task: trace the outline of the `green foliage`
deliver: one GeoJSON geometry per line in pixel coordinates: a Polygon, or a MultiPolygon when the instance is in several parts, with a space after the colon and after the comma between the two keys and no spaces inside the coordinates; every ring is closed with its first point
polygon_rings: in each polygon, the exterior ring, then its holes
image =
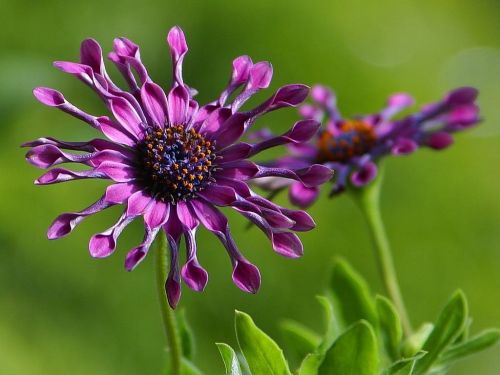
{"type": "Polygon", "coordinates": [[[176,315],[177,322],[181,339],[183,356],[188,359],[191,360],[193,357],[195,349],[195,345],[194,336],[190,326],[187,321],[185,314],[185,310],[180,310],[176,315]]]}
{"type": "Polygon", "coordinates": [[[366,282],[347,262],[341,259],[337,259],[334,264],[329,285],[337,315],[344,328],[359,320],[364,319],[376,325],[377,315],[373,300],[366,282]]]}
{"type": "Polygon", "coordinates": [[[400,346],[403,334],[402,325],[398,313],[390,300],[382,296],[376,296],[375,302],[379,321],[380,332],[387,352],[391,359],[396,360],[400,357],[400,346]]]}
{"type": "Polygon", "coordinates": [[[239,346],[248,364],[250,370],[253,375],[289,375],[290,371],[281,349],[273,340],[257,327],[250,316],[242,312],[236,311],[235,318],[235,327],[239,346]]]}
{"type": "Polygon", "coordinates": [[[340,374],[351,375],[376,375],[378,371],[378,365],[379,359],[375,334],[371,326],[368,322],[362,320],[356,323],[341,335],[339,337],[332,346],[326,353],[323,361],[319,368],[318,375],[340,374]]]}
{"type": "Polygon", "coordinates": [[[217,346],[224,362],[225,367],[226,371],[225,375],[240,375],[242,374],[238,359],[236,354],[233,348],[226,344],[222,343],[216,343],[217,346]]]}
{"type": "MultiPolygon", "coordinates": [[[[332,298],[318,297],[325,319],[324,333],[321,335],[297,322],[288,320],[283,322],[281,326],[286,347],[296,354],[302,356],[302,360],[294,375],[408,375],[445,374],[451,365],[461,358],[493,346],[500,340],[500,330],[490,329],[468,339],[468,331],[471,319],[468,315],[467,300],[461,291],[454,293],[439,315],[435,323],[425,323],[415,332],[404,339],[399,315],[391,301],[382,296],[373,297],[365,281],[344,261],[337,261],[333,268],[328,294],[332,298]],[[353,322],[346,328],[346,322],[353,322]]],[[[249,315],[236,311],[235,322],[239,348],[248,364],[250,375],[279,374],[291,374],[282,350],[274,341],[257,327],[249,315]]],[[[218,344],[226,369],[226,375],[243,375],[235,351],[225,344],[218,344]]]]}

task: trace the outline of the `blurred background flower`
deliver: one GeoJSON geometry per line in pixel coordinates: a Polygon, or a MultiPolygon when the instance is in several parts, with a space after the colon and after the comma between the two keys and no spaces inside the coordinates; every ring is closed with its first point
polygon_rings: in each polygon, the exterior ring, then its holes
{"type": "MultiPolygon", "coordinates": [[[[416,323],[435,317],[449,294],[459,286],[467,293],[476,329],[498,325],[500,220],[499,175],[494,169],[500,164],[500,36],[498,32],[500,4],[494,0],[437,2],[428,0],[336,1],[229,1],[151,0],[140,3],[124,0],[119,4],[94,0],[69,2],[49,1],[28,4],[11,1],[2,5],[2,51],[0,61],[0,111],[2,118],[0,155],[2,162],[0,221],[0,336],[0,372],[7,374],[159,373],[161,367],[163,338],[154,287],[153,262],[148,259],[134,274],[123,272],[121,255],[97,262],[84,251],[87,239],[120,213],[113,208],[90,219],[69,237],[57,242],[46,241],[45,232],[52,219],[70,206],[83,207],[100,193],[106,183],[86,181],[40,189],[30,184],[38,172],[23,161],[24,150],[17,146],[26,140],[49,134],[65,139],[90,139],[94,130],[61,113],[46,110],[32,98],[31,88],[41,85],[61,88],[68,100],[88,104],[84,109],[97,114],[102,106],[88,89],[48,66],[49,61],[78,59],[77,43],[88,36],[102,41],[105,53],[111,50],[113,37],[126,36],[141,45],[142,57],[155,80],[168,88],[170,77],[167,48],[161,47],[166,29],[178,23],[190,37],[191,54],[185,60],[185,80],[200,91],[199,102],[208,102],[223,89],[229,63],[242,53],[273,64],[275,72],[271,90],[290,82],[327,84],[337,91],[344,116],[374,112],[391,92],[410,91],[419,103],[431,102],[455,86],[476,86],[481,93],[479,103],[484,123],[456,139],[455,146],[441,154],[424,150],[407,159],[388,158],[382,200],[383,209],[405,299],[416,323]]],[[[200,262],[211,271],[211,281],[202,297],[186,290],[181,301],[199,338],[196,362],[209,374],[221,373],[222,367],[214,341],[234,342],[232,320],[234,308],[250,313],[265,331],[279,340],[278,321],[284,317],[320,323],[313,296],[323,290],[330,265],[327,260],[334,254],[344,255],[380,291],[368,237],[361,216],[347,196],[328,201],[325,192],[311,210],[318,229],[303,236],[305,256],[292,262],[267,251],[269,241],[255,228],[248,229],[239,215],[228,212],[236,239],[251,262],[262,264],[261,273],[266,282],[258,295],[245,295],[227,281],[231,270],[221,245],[207,233],[200,230],[199,239],[209,249],[200,255],[200,262]]],[[[499,348],[475,356],[453,369],[453,374],[497,374],[499,348]]],[[[295,112],[274,113],[254,125],[282,133],[298,118],[295,112]]],[[[124,255],[144,230],[138,222],[124,232],[118,251],[124,255]]],[[[113,79],[118,79],[118,73],[110,70],[113,79]]],[[[277,203],[286,203],[284,195],[277,203]]]]}

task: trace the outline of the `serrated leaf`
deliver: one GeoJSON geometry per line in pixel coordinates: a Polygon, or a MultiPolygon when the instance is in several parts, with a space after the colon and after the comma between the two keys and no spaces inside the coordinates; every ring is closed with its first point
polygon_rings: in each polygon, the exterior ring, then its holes
{"type": "Polygon", "coordinates": [[[192,362],[185,358],[183,358],[181,364],[181,374],[184,375],[203,375],[202,373],[192,362]]]}
{"type": "Polygon", "coordinates": [[[384,373],[384,375],[412,375],[416,362],[424,356],[426,355],[426,352],[421,351],[411,357],[401,359],[393,363],[384,373]]]}
{"type": "Polygon", "coordinates": [[[489,329],[484,331],[465,342],[451,346],[439,357],[439,362],[443,364],[448,364],[467,356],[483,350],[488,348],[496,344],[500,339],[500,330],[496,329],[489,329]]]}
{"type": "Polygon", "coordinates": [[[177,322],[181,339],[182,347],[182,352],[184,357],[191,360],[193,357],[195,349],[195,344],[194,335],[187,321],[185,314],[185,310],[180,310],[176,315],[177,322]]]}
{"type": "Polygon", "coordinates": [[[257,327],[250,316],[242,312],[236,311],[235,318],[235,327],[239,346],[249,366],[252,375],[290,375],[290,371],[281,349],[270,337],[257,327]]]}
{"type": "Polygon", "coordinates": [[[330,348],[339,332],[340,332],[340,328],[338,322],[334,313],[333,307],[330,301],[326,297],[320,296],[316,297],[322,308],[325,325],[325,334],[324,334],[320,345],[318,349],[318,353],[323,353],[330,348]]]}
{"type": "Polygon", "coordinates": [[[398,313],[390,300],[382,296],[376,296],[376,306],[380,330],[386,351],[393,360],[400,358],[400,347],[402,336],[403,335],[401,322],[398,313]]]}
{"type": "Polygon", "coordinates": [[[414,371],[415,375],[424,374],[429,370],[438,357],[455,338],[462,332],[467,318],[467,303],[464,295],[461,291],[457,291],[452,297],[440,314],[431,333],[421,349],[427,352],[426,356],[417,362],[414,371]]]}
{"type": "Polygon", "coordinates": [[[281,323],[280,327],[283,334],[284,340],[290,350],[302,360],[307,354],[314,352],[321,342],[321,337],[314,331],[302,324],[292,320],[285,320],[281,323]]]}
{"type": "Polygon", "coordinates": [[[234,350],[229,345],[222,343],[216,343],[217,346],[223,360],[226,370],[225,375],[242,375],[242,373],[238,359],[236,354],[234,350]]]}
{"type": "Polygon", "coordinates": [[[329,286],[329,289],[332,294],[334,301],[334,308],[337,315],[341,320],[345,327],[361,319],[367,320],[372,324],[376,325],[376,312],[372,297],[368,286],[366,282],[348,263],[341,259],[337,259],[334,264],[329,286]]]}
{"type": "Polygon", "coordinates": [[[334,374],[351,375],[377,375],[379,362],[376,338],[373,330],[370,324],[365,321],[359,321],[350,327],[347,331],[340,335],[331,348],[326,353],[323,362],[319,368],[318,375],[330,375],[334,374]]]}

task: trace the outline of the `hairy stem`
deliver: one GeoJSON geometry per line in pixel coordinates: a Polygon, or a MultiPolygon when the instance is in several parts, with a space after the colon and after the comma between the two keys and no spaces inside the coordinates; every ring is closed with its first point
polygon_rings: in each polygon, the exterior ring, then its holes
{"type": "Polygon", "coordinates": [[[169,374],[174,375],[181,375],[181,343],[174,312],[169,305],[165,293],[165,281],[167,277],[167,270],[169,265],[168,258],[167,243],[165,235],[161,230],[156,239],[156,275],[157,289],[164,329],[167,341],[167,351],[170,357],[170,370],[169,374]]]}

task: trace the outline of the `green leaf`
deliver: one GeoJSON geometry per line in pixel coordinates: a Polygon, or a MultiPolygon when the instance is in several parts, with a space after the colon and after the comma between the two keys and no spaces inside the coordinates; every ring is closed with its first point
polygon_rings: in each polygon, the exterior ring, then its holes
{"type": "Polygon", "coordinates": [[[323,362],[319,368],[318,375],[329,375],[333,374],[350,375],[377,375],[379,362],[376,338],[373,330],[370,324],[365,321],[359,321],[352,326],[337,339],[331,348],[327,351],[323,362]]]}
{"type": "Polygon", "coordinates": [[[235,316],[235,325],[238,342],[241,350],[249,366],[252,375],[290,375],[290,371],[281,349],[273,340],[257,327],[249,315],[242,312],[236,311],[235,316]]]}
{"type": "Polygon", "coordinates": [[[184,375],[202,375],[202,373],[192,362],[185,358],[182,358],[181,367],[181,374],[184,375]]]}
{"type": "Polygon", "coordinates": [[[185,310],[180,310],[176,315],[177,322],[181,339],[183,356],[188,359],[192,359],[195,350],[195,346],[194,335],[186,319],[185,310]]]}
{"type": "Polygon", "coordinates": [[[426,355],[426,352],[420,351],[415,355],[411,357],[407,358],[403,358],[393,363],[383,374],[386,375],[412,375],[416,362],[420,359],[426,355]]]}
{"type": "Polygon", "coordinates": [[[242,375],[242,373],[239,362],[237,356],[235,352],[229,345],[222,343],[216,343],[224,363],[226,371],[224,375],[242,375]]]}
{"type": "Polygon", "coordinates": [[[318,375],[318,370],[321,363],[323,361],[324,355],[319,353],[314,353],[306,356],[304,360],[302,362],[300,368],[298,372],[298,375],[318,375]]]}
{"type": "Polygon", "coordinates": [[[488,348],[496,344],[500,339],[500,330],[496,329],[489,329],[484,331],[465,342],[451,346],[439,357],[439,362],[445,364],[451,363],[464,357],[470,355],[488,348]]]}
{"type": "Polygon", "coordinates": [[[378,319],[380,330],[385,347],[388,354],[393,360],[400,358],[400,347],[402,336],[403,335],[401,322],[398,313],[390,300],[382,296],[376,296],[376,307],[378,315],[378,319]]]}
{"type": "Polygon", "coordinates": [[[416,353],[420,351],[434,328],[434,324],[429,322],[425,322],[420,326],[416,332],[415,332],[405,340],[402,346],[402,356],[409,358],[413,357],[416,353]]]}
{"type": "Polygon", "coordinates": [[[424,344],[422,349],[427,352],[427,355],[416,363],[414,374],[418,375],[426,373],[431,367],[438,357],[446,348],[462,331],[465,325],[467,317],[467,303],[464,295],[461,291],[457,291],[452,297],[440,314],[437,320],[433,330],[424,344]]]}
{"type": "Polygon", "coordinates": [[[364,319],[375,325],[376,323],[376,313],[375,308],[371,294],[367,284],[363,278],[355,271],[351,267],[348,263],[341,259],[337,259],[334,264],[329,286],[334,300],[334,308],[336,313],[342,321],[344,328],[359,320],[364,319]]]}
{"type": "Polygon", "coordinates": [[[294,353],[301,359],[305,357],[309,353],[314,352],[321,342],[321,337],[315,332],[302,324],[292,320],[285,320],[281,323],[280,327],[283,333],[284,340],[293,353],[294,353]]]}
{"type": "Polygon", "coordinates": [[[323,310],[324,319],[325,325],[325,333],[317,352],[324,353],[329,349],[333,343],[340,329],[339,325],[334,313],[333,307],[330,301],[326,297],[320,296],[316,296],[317,299],[321,306],[323,310]]]}

